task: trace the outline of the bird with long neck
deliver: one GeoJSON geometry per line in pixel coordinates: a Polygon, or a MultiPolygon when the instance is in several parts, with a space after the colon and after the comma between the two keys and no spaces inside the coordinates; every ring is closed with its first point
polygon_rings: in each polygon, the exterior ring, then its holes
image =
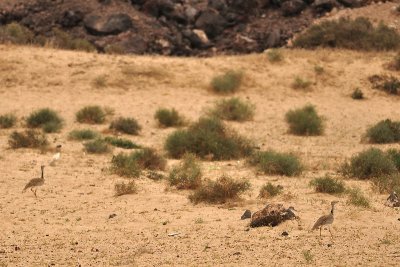
{"type": "Polygon", "coordinates": [[[321,230],[322,232],[322,226],[327,225],[328,225],[328,228],[331,235],[333,238],[332,233],[330,227],[334,220],[334,216],[335,206],[338,202],[339,201],[332,201],[331,204],[331,210],[330,214],[321,216],[316,222],[313,227],[312,230],[320,229],[320,238],[322,235],[321,230]]]}
{"type": "Polygon", "coordinates": [[[35,197],[37,197],[36,190],[37,192],[37,187],[45,185],[44,184],[44,180],[45,182],[44,175],[44,170],[45,166],[43,164],[41,167],[41,177],[39,178],[34,178],[29,181],[26,185],[22,191],[23,192],[24,192],[29,188],[34,193],[35,197]]]}

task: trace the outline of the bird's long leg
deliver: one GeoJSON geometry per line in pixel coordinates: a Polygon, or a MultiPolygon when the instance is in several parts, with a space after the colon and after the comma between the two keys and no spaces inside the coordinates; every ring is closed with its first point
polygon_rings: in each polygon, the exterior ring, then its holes
{"type": "Polygon", "coordinates": [[[322,226],[320,226],[320,239],[322,236],[321,232],[322,230],[322,226]]]}
{"type": "Polygon", "coordinates": [[[331,235],[331,238],[333,238],[333,236],[329,225],[328,227],[329,231],[331,235]]]}
{"type": "Polygon", "coordinates": [[[34,192],[35,197],[37,197],[36,193],[37,189],[35,189],[34,192]]]}

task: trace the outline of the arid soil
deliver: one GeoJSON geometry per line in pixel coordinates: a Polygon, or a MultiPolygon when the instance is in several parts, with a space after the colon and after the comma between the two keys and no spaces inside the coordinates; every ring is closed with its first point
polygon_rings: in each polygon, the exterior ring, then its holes
{"type": "MultiPolygon", "coordinates": [[[[270,64],[265,54],[201,59],[139,56],[111,56],[26,47],[0,46],[0,115],[10,111],[19,117],[18,127],[0,131],[0,266],[295,266],[308,264],[322,266],[396,266],[400,260],[400,211],[383,205],[387,196],[376,193],[369,182],[343,178],[347,186],[359,186],[372,202],[369,210],[347,204],[347,197],[316,193],[307,185],[311,179],[327,173],[342,178],[337,172],[339,166],[353,154],[373,146],[360,141],[367,127],[383,119],[400,120],[399,97],[387,95],[371,88],[367,78],[371,75],[384,73],[397,74],[384,69],[383,65],[393,57],[395,53],[361,53],[345,51],[318,50],[314,51],[282,50],[284,61],[270,64]],[[215,179],[224,173],[236,178],[247,177],[251,182],[253,189],[243,197],[243,201],[227,205],[191,204],[188,199],[189,191],[179,191],[168,187],[165,181],[156,182],[144,177],[137,180],[139,189],[137,194],[114,197],[114,184],[123,179],[108,172],[112,155],[92,155],[84,153],[82,143],[68,140],[68,133],[73,129],[90,127],[102,131],[109,125],[89,126],[76,123],[74,113],[85,105],[95,104],[115,108],[115,116],[134,116],[144,128],[138,137],[124,136],[142,145],[153,147],[163,154],[164,139],[175,129],[160,129],[152,116],[159,107],[173,107],[193,122],[218,100],[224,98],[209,91],[209,81],[215,75],[230,69],[244,70],[244,84],[235,96],[249,100],[257,106],[254,121],[227,124],[252,140],[263,150],[271,148],[281,152],[293,152],[300,156],[307,169],[301,176],[289,178],[259,174],[242,159],[237,161],[202,162],[206,178],[215,179]],[[47,166],[45,170],[46,183],[38,192],[38,199],[30,192],[20,193],[27,181],[40,175],[40,165],[50,162],[52,154],[30,149],[9,149],[8,138],[11,131],[24,129],[24,118],[33,110],[44,107],[55,109],[65,120],[65,126],[60,133],[48,135],[52,146],[63,144],[63,150],[59,162],[53,167],[47,166]],[[325,119],[326,132],[320,137],[299,137],[288,134],[284,116],[288,110],[302,106],[310,102],[325,119]],[[245,208],[255,211],[263,207],[267,201],[297,208],[300,221],[288,221],[276,227],[248,228],[249,220],[239,220],[245,208]],[[321,240],[317,231],[309,232],[319,215],[328,214],[331,200],[339,200],[335,221],[332,228],[333,240],[325,229],[321,240]],[[268,181],[283,185],[285,193],[270,200],[261,200],[257,198],[260,187],[268,181]],[[305,91],[291,89],[291,84],[296,76],[313,81],[311,88],[305,91]],[[366,94],[366,100],[356,101],[349,96],[357,86],[366,94]],[[95,79],[106,78],[106,87],[96,87],[95,79]],[[324,72],[317,76],[314,70],[316,65],[323,67],[324,72]],[[286,238],[280,234],[284,231],[290,233],[286,238]]],[[[390,147],[399,148],[398,144],[376,146],[384,149],[390,147]]],[[[168,159],[168,169],[179,161],[168,159]]],[[[113,154],[119,153],[120,149],[114,149],[113,154]]]]}

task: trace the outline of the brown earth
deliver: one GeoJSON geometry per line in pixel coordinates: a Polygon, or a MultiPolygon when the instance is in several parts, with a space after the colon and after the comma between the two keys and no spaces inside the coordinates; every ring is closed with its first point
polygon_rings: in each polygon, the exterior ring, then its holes
{"type": "MultiPolygon", "coordinates": [[[[373,192],[370,182],[345,179],[346,186],[358,185],[371,200],[372,209],[357,208],[347,203],[346,197],[314,193],[308,184],[311,179],[328,173],[335,176],[340,165],[346,158],[373,145],[360,142],[367,127],[383,119],[400,120],[399,98],[372,89],[367,79],[372,74],[387,73],[382,66],[395,54],[323,50],[312,51],[282,50],[284,61],[276,64],[269,63],[265,54],[230,57],[226,56],[205,59],[128,56],[111,56],[26,47],[0,46],[0,114],[12,112],[20,118],[17,129],[23,129],[23,118],[35,109],[49,107],[59,112],[65,120],[65,128],[59,133],[49,135],[53,145],[63,144],[63,152],[57,165],[45,169],[46,184],[38,190],[37,200],[30,191],[22,195],[21,190],[29,179],[39,176],[40,165],[50,162],[53,153],[41,154],[38,150],[24,149],[13,150],[8,148],[8,136],[14,129],[0,131],[0,266],[283,266],[306,265],[305,253],[310,252],[312,266],[396,266],[399,260],[400,222],[400,210],[384,207],[386,196],[373,192]],[[241,69],[245,72],[244,85],[236,96],[249,99],[257,108],[254,121],[228,124],[255,141],[263,150],[270,148],[283,152],[293,152],[299,155],[307,169],[301,176],[290,178],[258,174],[243,161],[202,162],[206,177],[215,179],[225,172],[235,178],[247,177],[253,186],[242,202],[225,205],[191,204],[188,200],[189,191],[178,191],[168,188],[164,181],[155,182],[144,177],[138,179],[139,193],[114,198],[114,184],[123,179],[107,171],[112,155],[92,155],[84,153],[82,143],[67,140],[68,132],[77,128],[89,127],[100,130],[106,129],[108,125],[94,126],[81,125],[74,121],[74,113],[84,105],[95,104],[114,107],[116,115],[134,116],[144,128],[138,137],[124,136],[140,144],[153,147],[164,154],[163,142],[174,129],[160,129],[152,117],[159,107],[174,107],[193,122],[217,100],[223,98],[208,91],[209,81],[213,76],[232,68],[241,69]],[[240,217],[245,209],[258,210],[267,202],[256,198],[260,187],[268,181],[284,186],[284,194],[268,201],[295,207],[301,219],[299,223],[291,220],[273,228],[263,227],[247,230],[249,221],[241,221],[240,217]],[[325,117],[326,129],[324,135],[317,137],[299,137],[288,134],[284,116],[289,109],[303,106],[309,102],[325,117]],[[321,241],[318,232],[309,231],[318,217],[328,212],[330,200],[340,200],[333,228],[334,240],[325,229],[321,241]],[[292,89],[291,85],[296,75],[313,81],[312,89],[305,92],[292,89]],[[357,86],[365,92],[366,100],[354,102],[349,95],[357,86]],[[93,81],[99,77],[105,77],[108,85],[104,88],[96,88],[93,81]],[[318,77],[313,70],[317,64],[326,70],[318,77]],[[283,231],[288,231],[289,237],[280,236],[283,231]],[[172,237],[167,235],[175,232],[180,234],[172,237]],[[116,217],[109,219],[109,215],[116,213],[116,217]]],[[[388,147],[399,148],[399,144],[375,146],[383,149],[388,147]]],[[[178,161],[169,159],[168,168],[178,161]]],[[[115,148],[113,155],[121,150],[115,148]]]]}

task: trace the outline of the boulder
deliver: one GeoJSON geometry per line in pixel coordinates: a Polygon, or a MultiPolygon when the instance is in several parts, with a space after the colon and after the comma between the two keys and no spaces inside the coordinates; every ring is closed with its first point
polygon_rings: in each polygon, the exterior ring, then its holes
{"type": "Polygon", "coordinates": [[[241,217],[241,220],[243,220],[251,218],[251,211],[247,209],[246,211],[245,209],[245,211],[241,217]]]}
{"type": "Polygon", "coordinates": [[[225,0],[208,0],[208,7],[211,8],[212,8],[220,12],[222,12],[226,10],[227,8],[227,4],[225,0]]]}
{"type": "Polygon", "coordinates": [[[293,211],[295,211],[293,207],[286,208],[281,204],[267,204],[265,208],[254,213],[251,218],[250,227],[272,226],[273,227],[287,220],[297,219],[298,218],[293,211]]]}
{"type": "Polygon", "coordinates": [[[83,20],[84,16],[84,15],[81,11],[77,10],[69,10],[65,11],[62,17],[59,22],[62,26],[68,28],[77,26],[83,20]]]}
{"type": "Polygon", "coordinates": [[[216,10],[212,9],[207,9],[203,11],[202,11],[197,19],[195,23],[196,28],[204,30],[208,37],[208,38],[212,39],[218,36],[218,35],[222,33],[227,26],[227,22],[224,17],[221,16],[216,10]]]}
{"type": "Polygon", "coordinates": [[[282,11],[284,16],[293,16],[299,14],[305,9],[306,5],[302,0],[289,0],[282,3],[281,8],[282,11]]]}
{"type": "Polygon", "coordinates": [[[251,13],[258,8],[258,0],[228,0],[228,6],[233,9],[234,9],[240,13],[244,13],[247,14],[251,13]]]}
{"type": "Polygon", "coordinates": [[[360,2],[363,0],[338,0],[338,2],[344,6],[349,7],[357,7],[361,6],[362,3],[360,2]]]}
{"type": "Polygon", "coordinates": [[[114,14],[106,18],[95,15],[90,15],[86,17],[84,21],[84,25],[89,34],[96,35],[115,35],[126,31],[133,27],[133,24],[131,19],[128,15],[124,14],[114,14]]]}
{"type": "Polygon", "coordinates": [[[281,34],[279,29],[274,29],[269,33],[265,43],[265,48],[269,48],[278,47],[281,43],[281,34]]]}
{"type": "Polygon", "coordinates": [[[165,15],[163,16],[169,17],[174,11],[174,5],[172,1],[168,0],[149,0],[144,3],[142,7],[142,11],[153,16],[158,18],[159,17],[165,15]]]}
{"type": "Polygon", "coordinates": [[[311,7],[313,7],[315,11],[322,13],[323,12],[328,12],[332,10],[333,8],[338,6],[338,3],[334,0],[315,0],[311,7]]]}

